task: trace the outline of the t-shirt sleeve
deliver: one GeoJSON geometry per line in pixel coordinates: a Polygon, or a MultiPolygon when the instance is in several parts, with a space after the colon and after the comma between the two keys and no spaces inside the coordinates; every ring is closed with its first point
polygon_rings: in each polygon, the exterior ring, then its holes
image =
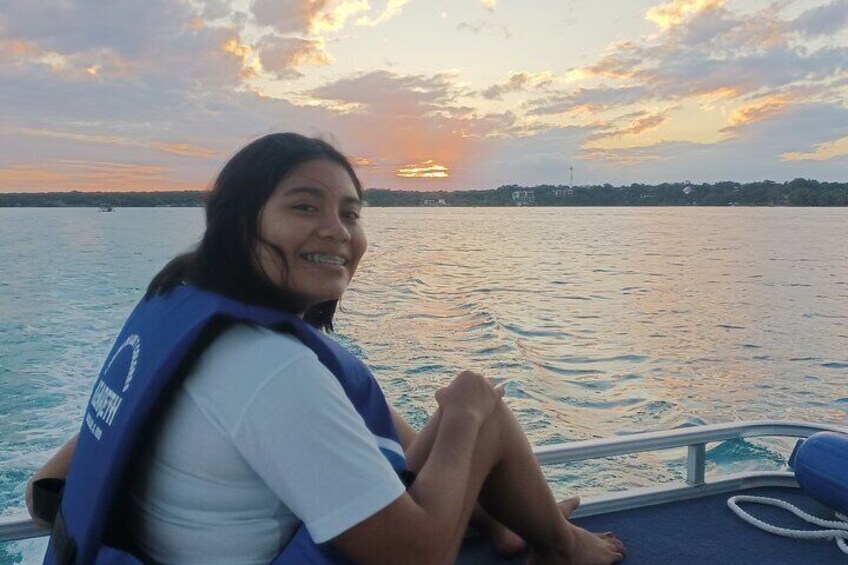
{"type": "Polygon", "coordinates": [[[315,543],[322,543],[333,538],[384,508],[404,493],[404,486],[391,466],[379,450],[375,439],[345,394],[339,382],[311,351],[305,351],[274,372],[252,397],[234,430],[234,443],[241,454],[267,485],[294,514],[303,521],[315,543]]]}

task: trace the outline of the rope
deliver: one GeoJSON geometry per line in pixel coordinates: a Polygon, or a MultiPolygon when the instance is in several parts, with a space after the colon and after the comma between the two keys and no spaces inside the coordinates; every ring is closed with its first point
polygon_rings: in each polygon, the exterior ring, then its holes
{"type": "Polygon", "coordinates": [[[791,538],[808,540],[815,539],[835,539],[840,550],[848,556],[848,516],[836,512],[837,521],[825,520],[807,513],[789,503],[778,499],[744,495],[738,495],[730,498],[727,503],[731,510],[738,516],[750,524],[770,533],[791,538]],[[738,502],[745,502],[775,506],[789,511],[806,522],[829,529],[819,530],[801,530],[791,529],[774,526],[752,516],[738,506],[738,502]]]}

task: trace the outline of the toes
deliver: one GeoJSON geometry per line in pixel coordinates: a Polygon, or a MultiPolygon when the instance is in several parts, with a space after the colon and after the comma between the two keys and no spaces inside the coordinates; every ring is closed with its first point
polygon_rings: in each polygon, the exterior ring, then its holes
{"type": "Polygon", "coordinates": [[[564,500],[558,503],[558,506],[563,516],[567,518],[575,511],[580,504],[581,500],[579,496],[575,496],[564,500]]]}

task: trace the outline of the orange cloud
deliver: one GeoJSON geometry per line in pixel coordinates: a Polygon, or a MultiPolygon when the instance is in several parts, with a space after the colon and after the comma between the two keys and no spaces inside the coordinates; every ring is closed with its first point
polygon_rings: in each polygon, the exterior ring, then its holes
{"type": "Polygon", "coordinates": [[[70,176],[66,173],[62,172],[29,165],[15,165],[0,170],[0,187],[5,191],[23,190],[28,187],[34,184],[58,183],[66,181],[70,176]]]}
{"type": "Polygon", "coordinates": [[[153,144],[155,148],[163,152],[181,156],[194,157],[201,157],[205,158],[214,157],[218,154],[210,149],[186,143],[177,143],[157,142],[153,144]]]}
{"type": "Polygon", "coordinates": [[[241,77],[246,79],[257,76],[261,71],[261,64],[258,57],[254,53],[253,49],[248,45],[240,42],[239,37],[233,37],[221,43],[220,48],[222,52],[229,54],[233,56],[240,61],[242,68],[240,73],[241,77]]]}
{"type": "Polygon", "coordinates": [[[347,158],[354,167],[359,168],[372,168],[377,166],[370,158],[366,157],[352,156],[348,156],[347,158]]]}
{"type": "Polygon", "coordinates": [[[262,39],[258,45],[258,51],[261,64],[261,68],[274,73],[278,79],[292,78],[300,76],[297,68],[304,65],[324,66],[331,63],[331,58],[324,48],[324,43],[323,39],[312,40],[296,38],[287,38],[270,35],[262,39]]]}
{"type": "Polygon", "coordinates": [[[743,106],[735,110],[730,117],[728,126],[724,127],[721,131],[730,131],[741,127],[748,124],[763,121],[780,113],[790,102],[783,96],[771,96],[763,100],[743,106]]]}
{"type": "Polygon", "coordinates": [[[371,9],[367,0],[344,0],[331,10],[327,11],[317,11],[311,14],[309,22],[309,31],[318,34],[336,31],[343,28],[348,19],[371,9]]]}
{"type": "Polygon", "coordinates": [[[634,56],[632,52],[639,50],[635,44],[628,42],[621,42],[613,46],[613,52],[603,55],[594,65],[570,70],[566,76],[567,81],[572,82],[597,76],[618,79],[629,79],[637,76],[637,70],[642,62],[642,55],[634,56]]]}
{"type": "Polygon", "coordinates": [[[780,158],[784,161],[806,160],[817,161],[824,161],[840,157],[848,156],[848,135],[835,140],[815,145],[815,150],[807,153],[797,152],[787,153],[781,154],[780,158]]]}
{"type": "Polygon", "coordinates": [[[663,30],[666,30],[680,24],[688,18],[699,13],[720,8],[725,4],[724,0],[674,0],[671,2],[658,6],[649,9],[646,15],[646,19],[654,23],[663,30]]]}
{"type": "Polygon", "coordinates": [[[36,43],[28,41],[16,39],[0,39],[0,61],[20,60],[33,55],[37,54],[41,51],[36,43]]]}
{"type": "Polygon", "coordinates": [[[656,155],[632,152],[626,149],[620,150],[611,149],[609,150],[597,149],[582,154],[576,157],[582,160],[591,160],[606,161],[618,165],[629,166],[647,162],[660,160],[662,158],[656,155]]]}
{"type": "Polygon", "coordinates": [[[422,163],[412,164],[401,167],[396,170],[396,176],[404,178],[420,178],[441,179],[449,177],[449,169],[445,166],[437,164],[432,160],[427,160],[422,163]]]}
{"type": "Polygon", "coordinates": [[[112,145],[131,146],[142,147],[146,144],[124,137],[111,135],[95,134],[89,134],[51,130],[40,128],[31,128],[25,127],[15,130],[20,134],[32,136],[71,140],[89,143],[99,143],[112,145]]]}
{"type": "Polygon", "coordinates": [[[78,190],[83,191],[105,191],[109,192],[186,190],[203,188],[203,182],[174,178],[166,167],[130,163],[98,162],[67,160],[62,160],[45,165],[19,164],[0,170],[0,192],[37,192],[78,190]]]}
{"type": "Polygon", "coordinates": [[[739,96],[743,93],[738,88],[730,86],[721,86],[723,87],[714,88],[700,93],[700,96],[709,99],[725,99],[734,98],[739,96]]]}
{"type": "Polygon", "coordinates": [[[626,133],[636,135],[655,128],[661,125],[667,120],[666,116],[659,114],[655,114],[638,119],[632,122],[623,132],[626,133]]]}

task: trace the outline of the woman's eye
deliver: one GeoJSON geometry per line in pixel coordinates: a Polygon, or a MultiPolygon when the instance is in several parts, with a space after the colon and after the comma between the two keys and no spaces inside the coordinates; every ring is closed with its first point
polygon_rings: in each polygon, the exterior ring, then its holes
{"type": "Polygon", "coordinates": [[[317,207],[313,205],[309,204],[297,204],[293,206],[294,209],[306,212],[313,212],[317,211],[317,207]]]}
{"type": "Polygon", "coordinates": [[[346,219],[356,220],[360,219],[360,213],[357,211],[349,211],[343,213],[343,217],[348,218],[346,219]]]}

